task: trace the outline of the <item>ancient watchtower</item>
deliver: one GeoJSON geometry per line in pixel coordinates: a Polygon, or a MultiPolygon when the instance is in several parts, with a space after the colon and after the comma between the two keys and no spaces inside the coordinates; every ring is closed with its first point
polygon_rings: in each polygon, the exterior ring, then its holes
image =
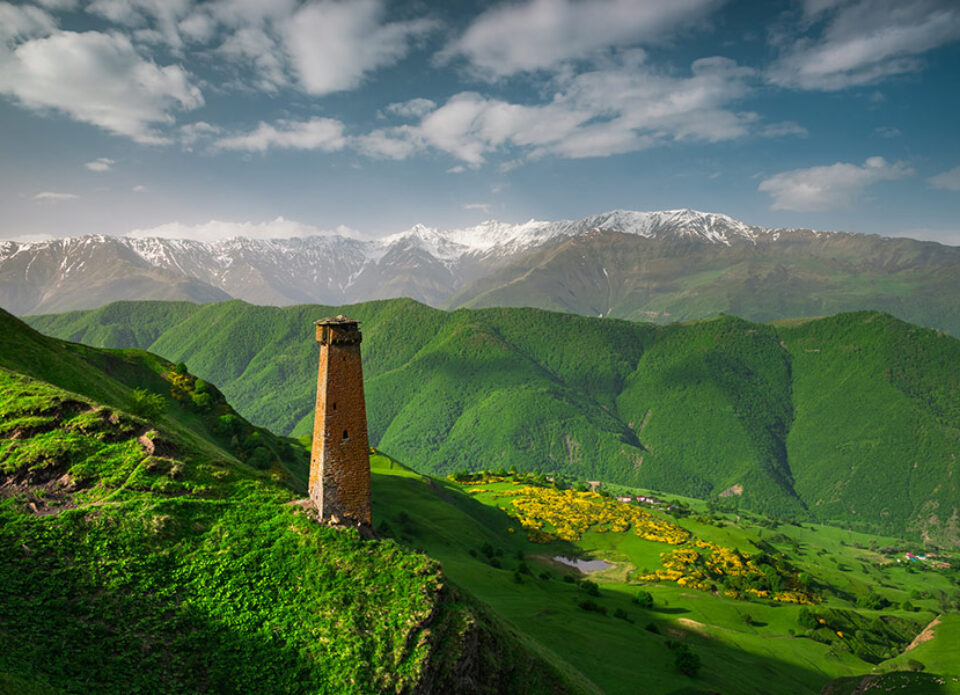
{"type": "Polygon", "coordinates": [[[316,339],[320,346],[319,369],[309,484],[309,493],[322,518],[337,523],[349,523],[371,526],[372,518],[369,454],[363,385],[360,346],[362,338],[357,321],[340,315],[316,321],[316,339]]]}

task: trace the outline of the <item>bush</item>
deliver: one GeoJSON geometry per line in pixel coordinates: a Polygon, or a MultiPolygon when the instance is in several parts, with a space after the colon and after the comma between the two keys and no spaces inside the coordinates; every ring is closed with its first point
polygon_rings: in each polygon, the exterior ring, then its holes
{"type": "Polygon", "coordinates": [[[271,459],[270,451],[265,447],[259,446],[252,451],[247,461],[248,464],[254,467],[262,470],[267,468],[269,466],[271,459]]]}
{"type": "Polygon", "coordinates": [[[566,574],[564,575],[563,576],[563,581],[567,583],[574,583],[576,582],[575,578],[571,575],[570,574],[566,574]]]}
{"type": "Polygon", "coordinates": [[[599,586],[594,582],[587,580],[583,580],[580,584],[580,590],[586,593],[587,595],[597,597],[599,596],[599,586]]]}
{"type": "Polygon", "coordinates": [[[616,618],[624,620],[628,622],[633,622],[629,618],[627,612],[622,608],[617,608],[612,615],[616,618]]]}
{"type": "Polygon", "coordinates": [[[919,672],[925,670],[925,665],[919,661],[915,659],[908,659],[906,663],[908,670],[915,672],[919,672]]]}
{"type": "Polygon", "coordinates": [[[501,569],[502,567],[501,563],[500,562],[497,558],[491,558],[489,561],[489,565],[497,569],[501,569]]]}
{"type": "Polygon", "coordinates": [[[801,608],[798,615],[797,622],[799,626],[810,630],[815,629],[818,625],[815,615],[807,608],[801,608]]]}
{"type": "Polygon", "coordinates": [[[582,609],[589,612],[595,612],[605,616],[607,612],[605,607],[601,606],[591,599],[585,599],[578,602],[577,605],[582,609]]]}
{"type": "Polygon", "coordinates": [[[144,389],[136,389],[133,393],[133,400],[130,409],[132,413],[147,420],[153,420],[159,417],[163,412],[165,408],[165,400],[162,395],[151,393],[144,389]]]}
{"type": "Polygon", "coordinates": [[[696,654],[685,644],[679,644],[674,647],[675,655],[674,666],[677,671],[692,678],[698,674],[701,666],[701,658],[696,654]]]}
{"type": "Polygon", "coordinates": [[[654,634],[660,634],[660,630],[657,624],[653,622],[649,622],[645,627],[646,630],[654,634]]]}
{"type": "Polygon", "coordinates": [[[633,602],[637,604],[642,608],[647,609],[653,609],[654,601],[652,594],[644,590],[640,590],[633,598],[633,602]]]}

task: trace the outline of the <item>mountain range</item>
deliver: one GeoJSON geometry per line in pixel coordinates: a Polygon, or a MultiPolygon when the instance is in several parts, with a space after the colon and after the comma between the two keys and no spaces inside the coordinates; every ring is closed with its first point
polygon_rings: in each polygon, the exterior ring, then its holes
{"type": "Polygon", "coordinates": [[[881,312],[855,312],[817,319],[756,323],[728,316],[667,326],[519,308],[442,311],[408,300],[384,300],[343,307],[304,305],[283,308],[254,306],[237,301],[200,305],[184,302],[121,302],[90,311],[30,318],[33,327],[62,339],[115,348],[142,347],[173,361],[185,361],[192,372],[218,385],[243,416],[282,435],[310,435],[316,384],[316,349],[311,322],[321,316],[343,313],[361,321],[370,442],[425,473],[448,475],[456,471],[515,466],[518,470],[550,472],[706,498],[779,517],[814,520],[882,533],[923,538],[949,546],[960,545],[960,341],[941,332],[913,326],[881,312]]]}
{"type": "Polygon", "coordinates": [[[304,303],[340,304],[406,296],[438,308],[505,306],[529,306],[589,315],[661,322],[702,318],[726,312],[758,321],[865,309],[886,311],[909,321],[960,335],[960,248],[909,239],[803,229],[771,229],[748,225],[725,215],[687,210],[653,212],[616,211],[572,221],[486,222],[466,229],[436,229],[421,225],[377,240],[363,240],[335,234],[285,239],[233,238],[215,242],[147,237],[89,236],[28,243],[0,242],[0,306],[21,315],[93,308],[121,299],[154,299],[205,302],[237,298],[254,304],[285,305],[304,303]]]}

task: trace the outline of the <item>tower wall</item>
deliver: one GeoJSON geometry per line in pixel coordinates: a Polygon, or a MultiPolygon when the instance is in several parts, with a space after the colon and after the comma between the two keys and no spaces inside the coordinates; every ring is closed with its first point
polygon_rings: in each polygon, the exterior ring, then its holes
{"type": "Polygon", "coordinates": [[[339,523],[354,522],[369,526],[372,522],[369,452],[360,348],[361,335],[356,322],[342,317],[317,322],[317,341],[320,345],[318,383],[309,484],[310,495],[322,518],[339,523]]]}

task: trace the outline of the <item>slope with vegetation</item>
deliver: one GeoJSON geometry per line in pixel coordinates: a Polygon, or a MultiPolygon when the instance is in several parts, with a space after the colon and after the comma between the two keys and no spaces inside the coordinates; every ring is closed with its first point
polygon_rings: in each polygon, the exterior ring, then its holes
{"type": "Polygon", "coordinates": [[[844,524],[858,529],[909,535],[947,546],[960,543],[960,340],[870,311],[811,320],[758,324],[731,317],[664,326],[520,309],[438,311],[406,299],[345,306],[256,307],[239,302],[215,304],[118,303],[98,310],[31,318],[35,327],[61,337],[103,345],[146,347],[173,360],[184,360],[193,372],[220,385],[247,418],[285,434],[304,435],[311,426],[317,361],[311,321],[323,315],[345,312],[361,321],[371,442],[427,472],[443,473],[502,466],[525,471],[566,472],[579,477],[666,490],[783,517],[844,524]]]}
{"type": "Polygon", "coordinates": [[[217,389],[170,362],[138,350],[102,350],[46,338],[4,312],[0,314],[0,693],[262,692],[306,693],[575,691],[565,677],[468,596],[452,587],[434,560],[389,541],[364,541],[357,533],[322,527],[300,501],[306,458],[299,444],[250,425],[230,409],[217,389]]]}
{"type": "MultiPolygon", "coordinates": [[[[957,569],[938,569],[928,564],[896,562],[913,543],[817,525],[778,523],[761,516],[712,510],[703,501],[661,495],[661,504],[622,503],[605,493],[584,492],[583,482],[500,471],[438,479],[419,474],[384,455],[373,456],[374,508],[379,532],[438,558],[450,579],[467,588],[556,658],[603,693],[788,693],[847,692],[845,683],[869,680],[928,688],[917,692],[960,693],[960,673],[953,640],[960,604],[957,569]],[[669,575],[654,579],[648,575],[668,572],[673,550],[698,550],[702,559],[686,568],[690,579],[713,563],[715,588],[669,575]],[[792,582],[803,586],[810,600],[799,603],[775,592],[792,582]],[[580,572],[566,563],[605,560],[604,568],[580,572]],[[939,614],[941,623],[924,630],[939,614]]],[[[650,491],[617,487],[613,493],[650,496],[650,491]]]]}

